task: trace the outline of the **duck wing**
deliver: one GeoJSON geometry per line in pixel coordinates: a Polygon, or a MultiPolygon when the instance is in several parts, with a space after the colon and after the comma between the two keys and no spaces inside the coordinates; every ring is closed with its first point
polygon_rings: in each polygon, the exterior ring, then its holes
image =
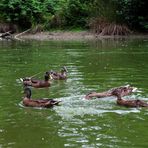
{"type": "Polygon", "coordinates": [[[46,103],[52,100],[53,99],[36,99],[38,100],[33,100],[39,103],[46,103]]]}
{"type": "Polygon", "coordinates": [[[62,101],[59,101],[51,99],[39,99],[34,101],[37,101],[35,102],[42,103],[46,103],[52,105],[56,105],[60,103],[62,101]]]}

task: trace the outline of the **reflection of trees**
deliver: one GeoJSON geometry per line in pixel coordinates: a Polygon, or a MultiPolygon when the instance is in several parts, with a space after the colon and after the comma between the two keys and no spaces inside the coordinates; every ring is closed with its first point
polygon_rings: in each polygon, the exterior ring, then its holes
{"type": "Polygon", "coordinates": [[[142,72],[144,76],[145,75],[143,72],[143,67],[147,67],[147,54],[144,53],[148,51],[143,52],[145,49],[147,43],[143,43],[147,41],[144,41],[139,39],[135,39],[126,38],[122,39],[110,39],[98,40],[91,42],[91,40],[88,44],[89,48],[86,53],[83,54],[81,58],[79,65],[83,65],[84,66],[83,71],[84,75],[84,79],[89,79],[89,82],[88,81],[84,81],[84,83],[93,83],[91,84],[97,85],[98,83],[102,83],[102,85],[108,86],[109,84],[109,87],[115,85],[121,85],[127,83],[135,83],[136,79],[142,76],[142,72]],[[98,82],[93,82],[96,81],[98,82]]]}
{"type": "Polygon", "coordinates": [[[29,43],[17,42],[7,41],[4,41],[0,42],[0,56],[1,54],[0,63],[1,73],[2,83],[5,83],[7,87],[9,87],[10,83],[12,88],[12,84],[16,83],[14,82],[19,74],[23,76],[23,72],[24,73],[26,69],[25,68],[25,61],[29,61],[31,62],[32,57],[32,53],[31,44],[29,43]],[[8,82],[9,84],[9,85],[7,84],[8,82]]]}
{"type": "Polygon", "coordinates": [[[31,45],[32,47],[31,43],[27,42],[29,43],[17,42],[8,42],[4,41],[6,42],[1,42],[0,47],[4,52],[3,51],[6,60],[7,60],[6,62],[11,64],[16,63],[21,63],[23,64],[25,60],[27,61],[31,61],[32,57],[31,59],[32,54],[32,50],[31,45]]]}
{"type": "MultiPolygon", "coordinates": [[[[147,51],[145,50],[147,45],[147,41],[143,39],[121,38],[107,38],[105,39],[101,39],[86,41],[66,41],[34,42],[36,41],[24,43],[20,42],[1,42],[1,52],[3,51],[1,60],[1,66],[3,69],[7,69],[2,67],[10,67],[9,71],[7,75],[12,77],[13,73],[15,78],[17,77],[28,76],[32,75],[41,71],[44,71],[40,76],[42,77],[43,73],[47,70],[53,69],[58,71],[60,67],[64,65],[68,66],[70,72],[75,71],[72,75],[73,78],[77,79],[77,82],[80,82],[78,86],[83,85],[81,82],[89,84],[90,83],[96,84],[101,83],[105,85],[112,85],[113,82],[115,86],[121,83],[133,82],[134,77],[140,77],[144,72],[147,67],[147,51]],[[4,57],[3,55],[8,55],[4,57]]],[[[65,84],[64,88],[67,87],[65,84]]]]}

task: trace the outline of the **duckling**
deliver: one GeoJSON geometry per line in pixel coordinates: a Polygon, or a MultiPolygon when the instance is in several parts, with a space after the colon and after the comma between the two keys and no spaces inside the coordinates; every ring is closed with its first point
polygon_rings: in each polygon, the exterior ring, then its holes
{"type": "Polygon", "coordinates": [[[121,91],[119,90],[114,90],[112,93],[113,95],[117,97],[117,105],[128,107],[148,107],[148,103],[147,103],[143,101],[138,99],[134,100],[126,100],[121,98],[121,91]]]}
{"type": "Polygon", "coordinates": [[[67,79],[67,72],[68,72],[66,67],[65,66],[61,68],[61,72],[55,72],[51,70],[49,73],[51,79],[56,80],[63,80],[67,79]]]}
{"type": "Polygon", "coordinates": [[[24,106],[31,107],[40,107],[49,108],[55,106],[53,105],[57,105],[62,101],[59,101],[51,99],[35,99],[37,100],[31,99],[31,89],[27,87],[24,89],[24,91],[25,97],[24,95],[23,102],[24,106]]]}
{"type": "Polygon", "coordinates": [[[49,74],[50,73],[46,72],[44,78],[44,80],[33,80],[35,79],[25,80],[23,82],[24,86],[31,86],[36,88],[40,88],[47,87],[51,86],[51,82],[49,80],[49,74]]]}
{"type": "Polygon", "coordinates": [[[131,87],[130,85],[124,85],[126,86],[122,86],[114,88],[113,88],[107,91],[98,93],[96,92],[92,92],[88,93],[85,97],[85,99],[90,99],[94,97],[100,98],[113,96],[112,92],[115,90],[120,90],[121,92],[121,96],[125,96],[133,92],[134,88],[135,87],[131,87]]]}

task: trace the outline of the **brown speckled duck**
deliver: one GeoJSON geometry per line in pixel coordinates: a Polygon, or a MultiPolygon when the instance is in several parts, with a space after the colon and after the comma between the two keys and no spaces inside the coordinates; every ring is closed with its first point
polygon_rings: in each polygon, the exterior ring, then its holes
{"type": "Polygon", "coordinates": [[[121,90],[114,90],[112,93],[113,95],[117,97],[117,104],[121,106],[130,107],[148,107],[148,103],[147,103],[143,101],[138,99],[134,100],[128,100],[122,99],[121,94],[122,93],[121,90]]]}
{"type": "Polygon", "coordinates": [[[38,107],[49,108],[55,106],[53,105],[57,105],[62,101],[59,101],[51,99],[45,99],[47,98],[43,99],[31,99],[31,89],[27,87],[24,89],[24,93],[25,95],[23,99],[23,105],[29,107],[38,107]]]}
{"type": "Polygon", "coordinates": [[[40,80],[30,79],[23,79],[23,84],[26,86],[31,86],[37,88],[42,88],[51,86],[51,83],[49,79],[49,74],[50,73],[46,72],[44,78],[44,80],[40,80]]]}
{"type": "Polygon", "coordinates": [[[90,99],[94,97],[99,98],[108,97],[113,96],[112,92],[115,90],[120,90],[121,94],[121,96],[125,96],[128,95],[133,92],[134,88],[135,87],[131,87],[130,85],[124,85],[126,86],[122,86],[110,89],[110,90],[103,92],[98,92],[100,93],[95,92],[91,92],[85,96],[85,99],[90,99]]]}
{"type": "Polygon", "coordinates": [[[62,67],[61,72],[55,72],[51,70],[49,73],[51,79],[56,80],[63,80],[67,79],[67,72],[68,72],[66,67],[64,67],[66,66],[62,67]]]}

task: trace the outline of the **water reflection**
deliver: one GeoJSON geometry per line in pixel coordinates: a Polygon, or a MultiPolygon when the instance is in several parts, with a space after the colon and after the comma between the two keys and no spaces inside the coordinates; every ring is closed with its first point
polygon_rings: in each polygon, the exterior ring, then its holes
{"type": "Polygon", "coordinates": [[[56,41],[44,42],[0,42],[0,56],[1,54],[0,65],[1,70],[0,73],[0,126],[0,147],[31,147],[33,142],[34,147],[93,147],[131,147],[129,146],[147,147],[147,142],[145,138],[142,137],[148,137],[147,126],[147,109],[126,108],[117,106],[116,103],[116,98],[112,97],[101,99],[96,99],[88,101],[84,99],[84,95],[91,91],[95,91],[100,92],[108,89],[126,84],[130,84],[139,88],[142,92],[132,95],[131,98],[135,99],[139,98],[147,101],[147,93],[148,89],[147,78],[147,62],[148,54],[147,50],[148,44],[147,39],[117,39],[108,39],[104,40],[68,42],[54,42],[56,41]],[[43,78],[43,73],[47,70],[53,69],[57,70],[63,65],[67,66],[68,72],[68,79],[65,81],[53,81],[52,86],[48,89],[33,89],[33,98],[47,97],[50,98],[56,98],[62,101],[61,105],[50,109],[41,109],[25,108],[19,105],[23,95],[21,94],[22,86],[18,79],[21,77],[33,75],[36,73],[43,71],[37,78],[43,78]]]}

